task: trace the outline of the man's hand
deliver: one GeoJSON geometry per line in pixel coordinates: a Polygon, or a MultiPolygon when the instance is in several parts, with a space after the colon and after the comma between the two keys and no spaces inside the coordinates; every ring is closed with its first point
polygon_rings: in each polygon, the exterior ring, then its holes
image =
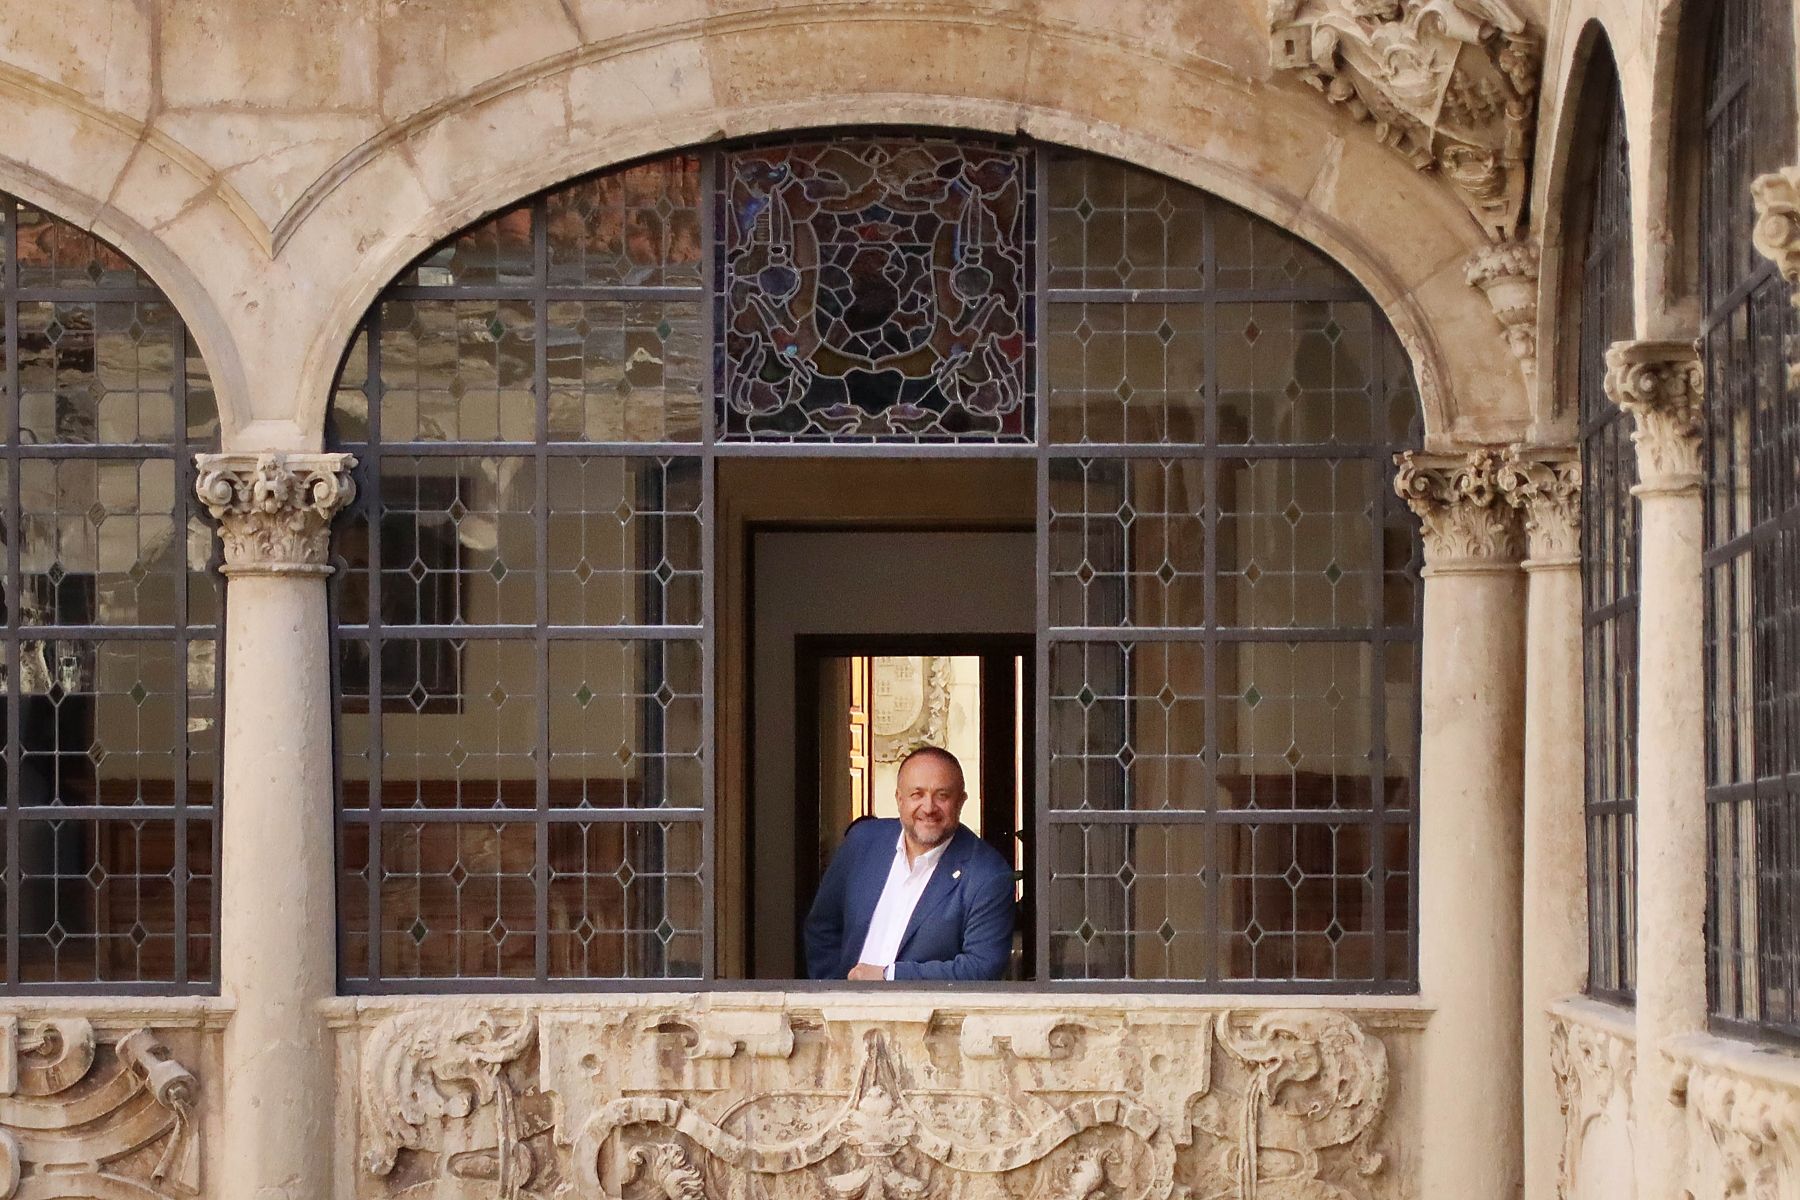
{"type": "Polygon", "coordinates": [[[859,962],[849,972],[847,978],[854,981],[884,981],[886,977],[884,967],[859,962]]]}

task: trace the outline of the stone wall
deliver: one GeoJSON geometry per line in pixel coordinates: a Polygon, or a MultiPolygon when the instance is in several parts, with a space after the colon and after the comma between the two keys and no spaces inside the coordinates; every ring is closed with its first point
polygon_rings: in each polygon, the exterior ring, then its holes
{"type": "Polygon", "coordinates": [[[758,1196],[860,1200],[930,1196],[1165,1199],[1172,1196],[1349,1200],[1415,1196],[1416,1043],[1426,1015],[1411,1006],[1316,1008],[1223,1007],[1147,998],[1131,1006],[1063,997],[820,994],[640,995],[577,1000],[340,1001],[334,1009],[339,1077],[339,1198],[616,1196],[690,1199],[758,1196]]]}

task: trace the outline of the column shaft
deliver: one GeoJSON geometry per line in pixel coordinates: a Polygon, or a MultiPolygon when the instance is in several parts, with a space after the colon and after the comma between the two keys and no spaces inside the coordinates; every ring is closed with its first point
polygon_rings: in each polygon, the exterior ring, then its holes
{"type": "Polygon", "coordinates": [[[1424,522],[1427,561],[1424,606],[1420,780],[1420,982],[1422,995],[1434,1011],[1425,1035],[1420,1159],[1423,1196],[1467,1200],[1516,1200],[1521,1186],[1520,909],[1524,582],[1517,514],[1500,498],[1497,455],[1483,451],[1447,463],[1404,455],[1397,486],[1424,522]]]}
{"type": "Polygon", "coordinates": [[[1523,899],[1522,958],[1523,1138],[1526,1200],[1557,1200],[1558,1170],[1564,1135],[1552,1062],[1549,1004],[1583,990],[1587,965],[1582,604],[1578,543],[1580,467],[1571,455],[1521,449],[1509,455],[1505,475],[1507,498],[1521,509],[1528,535],[1523,776],[1523,899]]]}
{"type": "Polygon", "coordinates": [[[1639,606],[1637,889],[1637,989],[1636,1176],[1643,1199],[1680,1197],[1686,1159],[1685,1122],[1674,1095],[1675,1069],[1663,1051],[1670,1039],[1705,1029],[1707,1016],[1705,943],[1706,863],[1703,648],[1700,615],[1703,609],[1699,459],[1702,376],[1694,346],[1685,342],[1618,342],[1608,353],[1607,395],[1634,416],[1638,465],[1640,597],[1639,606]]]}
{"type": "Polygon", "coordinates": [[[339,455],[201,455],[197,490],[219,524],[225,547],[227,585],[220,948],[222,993],[236,1005],[224,1039],[222,1144],[218,1167],[230,1193],[251,1200],[317,1200],[331,1193],[335,1058],[318,1007],[336,988],[331,706],[325,560],[329,519],[355,492],[346,472],[355,460],[339,455]]]}

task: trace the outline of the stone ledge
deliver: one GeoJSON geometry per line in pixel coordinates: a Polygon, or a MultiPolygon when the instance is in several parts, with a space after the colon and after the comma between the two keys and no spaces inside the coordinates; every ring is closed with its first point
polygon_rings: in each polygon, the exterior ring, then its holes
{"type": "Polygon", "coordinates": [[[100,1031],[124,1031],[143,1026],[219,1031],[226,1027],[236,1009],[236,1002],[220,996],[81,996],[30,995],[11,997],[0,1002],[0,1016],[24,1020],[79,1017],[86,1020],[100,1031]]]}
{"type": "Polygon", "coordinates": [[[1601,1033],[1632,1045],[1636,1043],[1635,1010],[1588,996],[1580,995],[1557,1000],[1546,1007],[1546,1013],[1552,1018],[1601,1033]]]}
{"type": "Polygon", "coordinates": [[[1711,1034],[1696,1034],[1672,1040],[1665,1050],[1670,1058],[1691,1068],[1696,1067],[1792,1091],[1800,1098],[1800,1053],[1711,1034]]]}

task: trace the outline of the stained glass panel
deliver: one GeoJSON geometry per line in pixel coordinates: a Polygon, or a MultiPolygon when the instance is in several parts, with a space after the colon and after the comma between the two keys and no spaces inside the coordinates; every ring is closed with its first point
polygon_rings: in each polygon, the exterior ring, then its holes
{"type": "Polygon", "coordinates": [[[1032,328],[1029,307],[1031,160],[1019,149],[927,140],[866,142],[843,140],[727,153],[720,216],[718,295],[724,370],[718,409],[723,437],[741,439],[1022,440],[1030,435],[1028,388],[1032,328]]]}

